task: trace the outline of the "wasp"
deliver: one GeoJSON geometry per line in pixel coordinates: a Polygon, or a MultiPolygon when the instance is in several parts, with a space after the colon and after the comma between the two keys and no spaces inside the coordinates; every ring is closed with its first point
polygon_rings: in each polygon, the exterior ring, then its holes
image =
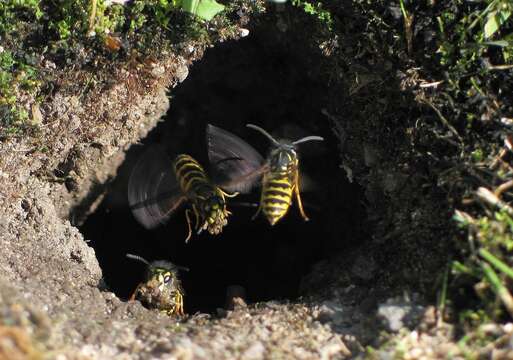
{"type": "Polygon", "coordinates": [[[160,260],[149,262],[145,259],[137,255],[127,254],[128,258],[142,262],[147,265],[147,269],[144,282],[140,283],[130,297],[130,301],[137,299],[145,306],[152,309],[157,309],[169,315],[176,315],[183,316],[184,312],[183,305],[184,291],[182,287],[181,282],[178,277],[178,271],[183,270],[187,271],[189,269],[175,265],[168,261],[160,260]]]}
{"type": "Polygon", "coordinates": [[[301,216],[305,221],[309,220],[303,208],[300,192],[299,159],[297,153],[297,145],[310,141],[324,141],[321,136],[308,136],[292,142],[279,142],[266,131],[260,127],[252,124],[246,124],[247,127],[258,131],[269,139],[273,146],[266,159],[259,155],[257,151],[244,141],[233,134],[211,127],[207,127],[207,137],[210,160],[218,160],[224,158],[238,159],[240,161],[234,161],[224,164],[220,163],[218,171],[227,170],[236,165],[240,167],[239,162],[245,164],[244,173],[240,178],[226,184],[225,189],[236,190],[240,192],[246,192],[260,181],[262,188],[259,206],[253,218],[254,220],[262,211],[270,225],[274,225],[285,216],[292,202],[293,195],[295,195],[301,216]]]}
{"type": "MultiPolygon", "coordinates": [[[[184,202],[190,206],[185,212],[188,228],[187,243],[192,234],[191,221],[191,214],[194,215],[196,233],[198,234],[205,230],[214,235],[221,233],[231,212],[227,210],[226,199],[236,196],[237,192],[231,194],[222,190],[221,186],[210,179],[205,170],[194,158],[186,154],[179,154],[171,161],[160,147],[153,147],[143,155],[134,168],[130,177],[128,187],[128,200],[134,216],[146,229],[151,229],[167,222],[170,217],[184,202]]],[[[230,172],[224,174],[225,179],[231,179],[240,176],[245,169],[242,162],[237,166],[230,166],[230,172]]],[[[234,159],[220,159],[219,163],[226,163],[234,159]]]]}

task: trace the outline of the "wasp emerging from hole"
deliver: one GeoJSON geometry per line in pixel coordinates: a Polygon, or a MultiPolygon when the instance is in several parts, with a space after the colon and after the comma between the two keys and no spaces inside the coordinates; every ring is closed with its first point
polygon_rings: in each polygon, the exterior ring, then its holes
{"type": "Polygon", "coordinates": [[[229,172],[233,166],[240,166],[242,162],[245,166],[245,171],[240,178],[227,182],[223,188],[229,191],[247,192],[260,181],[262,188],[261,197],[258,209],[253,218],[257,217],[259,213],[263,212],[269,223],[274,226],[287,212],[292,202],[293,195],[295,195],[301,216],[305,221],[309,220],[303,209],[300,193],[299,161],[295,146],[310,141],[324,141],[321,136],[308,136],[292,142],[279,142],[262,128],[252,124],[245,125],[260,132],[270,140],[274,146],[271,150],[267,159],[263,159],[258,152],[243,140],[228,132],[211,126],[207,126],[207,133],[208,147],[210,160],[219,163],[217,171],[221,172],[225,171],[229,172]],[[238,159],[239,161],[222,162],[221,159],[238,159]]]}
{"type": "Polygon", "coordinates": [[[142,262],[147,265],[147,269],[144,282],[139,284],[129,299],[130,301],[139,300],[145,306],[151,309],[156,309],[169,315],[175,315],[184,316],[183,302],[184,292],[180,281],[178,277],[178,271],[183,270],[188,271],[188,269],[183,267],[177,266],[168,261],[160,260],[149,262],[145,259],[137,255],[127,254],[128,258],[142,262]]]}
{"type": "MultiPolygon", "coordinates": [[[[155,147],[149,150],[143,155],[134,168],[128,184],[128,197],[130,206],[135,217],[145,228],[151,229],[167,222],[170,217],[181,204],[186,203],[191,207],[185,211],[188,228],[186,242],[191,238],[192,232],[190,216],[192,212],[195,219],[195,227],[197,234],[205,230],[214,235],[221,233],[223,228],[227,223],[227,219],[231,212],[227,210],[226,198],[235,197],[237,193],[230,194],[222,190],[221,186],[215,181],[211,181],[203,167],[189,155],[181,154],[170,161],[162,149],[155,147]]],[[[230,171],[223,174],[225,179],[239,178],[246,170],[243,162],[237,161],[238,164],[231,166],[230,171]]],[[[219,163],[233,162],[233,159],[220,159],[219,163]]],[[[218,164],[212,164],[214,168],[218,164]]]]}

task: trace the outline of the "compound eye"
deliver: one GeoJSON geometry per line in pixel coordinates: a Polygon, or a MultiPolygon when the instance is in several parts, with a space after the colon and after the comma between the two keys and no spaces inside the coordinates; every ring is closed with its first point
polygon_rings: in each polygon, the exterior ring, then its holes
{"type": "Polygon", "coordinates": [[[166,275],[164,278],[164,283],[167,283],[171,280],[171,276],[170,275],[166,275]]]}

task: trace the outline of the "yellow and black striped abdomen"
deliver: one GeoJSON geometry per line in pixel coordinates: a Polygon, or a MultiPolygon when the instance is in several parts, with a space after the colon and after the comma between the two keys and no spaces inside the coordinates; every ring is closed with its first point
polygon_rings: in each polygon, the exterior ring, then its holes
{"type": "Polygon", "coordinates": [[[294,186],[289,172],[280,172],[278,173],[272,173],[265,176],[263,183],[261,202],[262,209],[270,224],[273,225],[279,221],[287,212],[291,204],[292,199],[293,187],[294,186]]]}
{"type": "Polygon", "coordinates": [[[194,159],[190,156],[185,154],[181,154],[176,157],[174,164],[176,176],[182,191],[189,197],[193,197],[198,194],[202,188],[206,187],[210,189],[211,187],[206,174],[201,165],[194,159]]]}

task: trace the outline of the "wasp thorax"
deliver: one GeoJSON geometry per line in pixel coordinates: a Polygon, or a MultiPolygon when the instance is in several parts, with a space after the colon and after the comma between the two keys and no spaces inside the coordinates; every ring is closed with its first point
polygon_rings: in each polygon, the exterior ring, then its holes
{"type": "Polygon", "coordinates": [[[294,149],[290,146],[281,146],[281,147],[274,149],[269,156],[270,160],[270,167],[272,172],[282,172],[289,171],[291,167],[296,161],[297,155],[294,149]]]}

